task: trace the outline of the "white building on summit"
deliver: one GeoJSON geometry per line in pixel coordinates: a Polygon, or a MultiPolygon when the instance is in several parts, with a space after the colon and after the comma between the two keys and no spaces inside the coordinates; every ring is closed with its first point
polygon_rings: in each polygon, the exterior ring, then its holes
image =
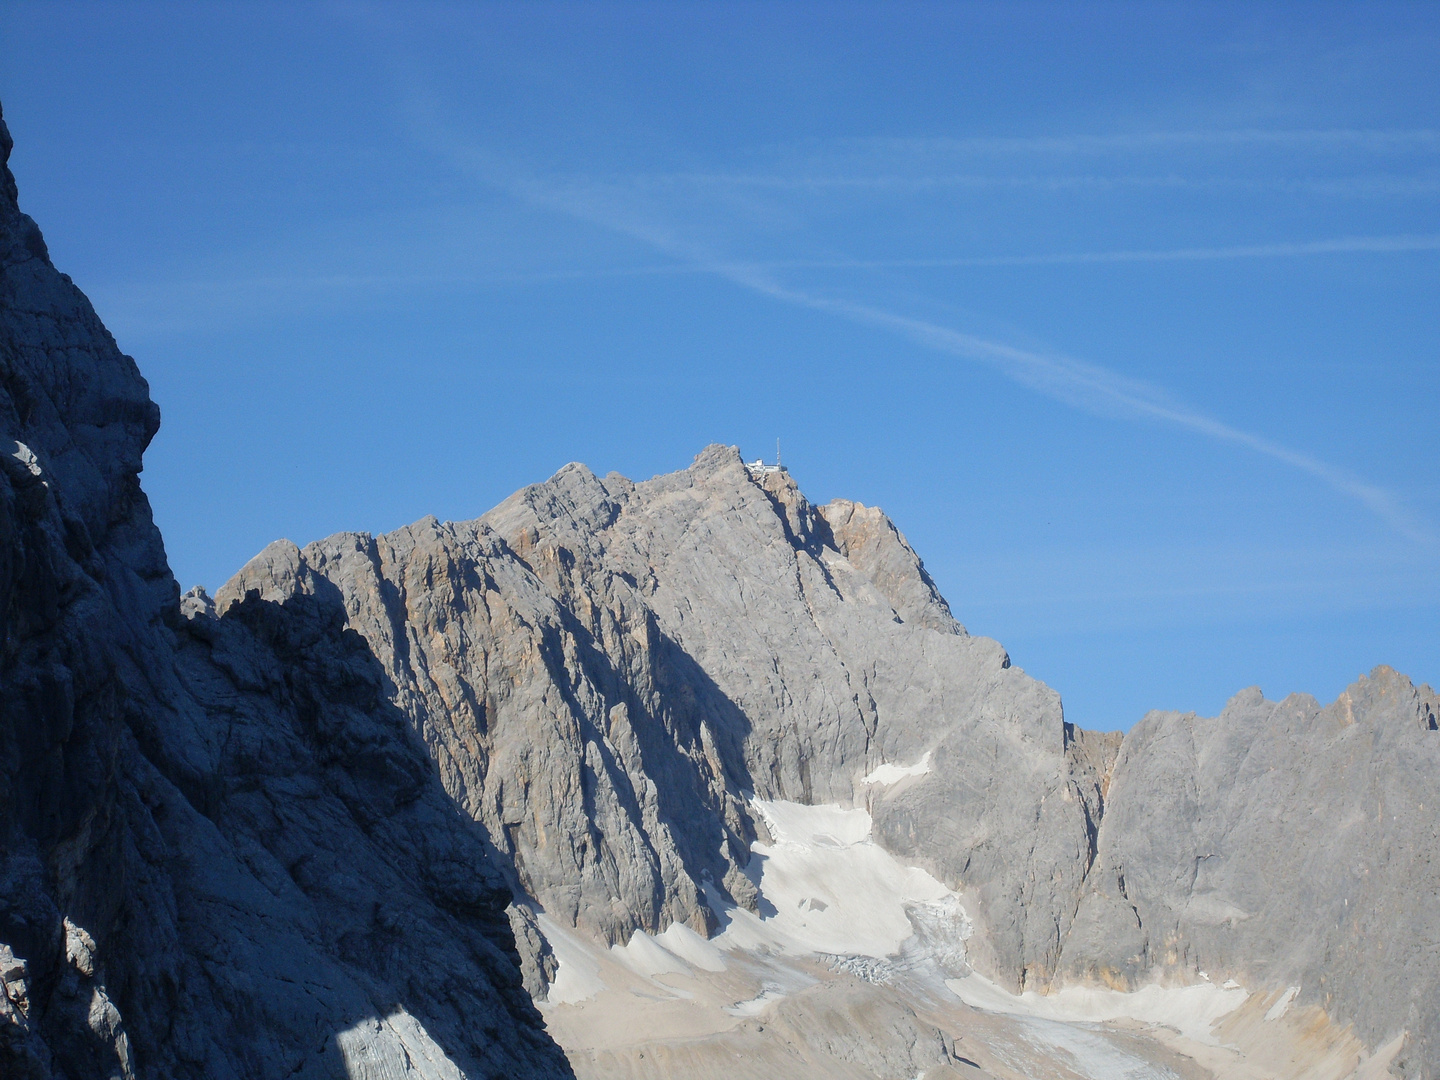
{"type": "Polygon", "coordinates": [[[766,465],[762,459],[758,459],[754,462],[747,462],[746,466],[752,476],[761,477],[784,471],[784,467],[781,463],[780,442],[777,438],[777,457],[775,465],[766,465]]]}

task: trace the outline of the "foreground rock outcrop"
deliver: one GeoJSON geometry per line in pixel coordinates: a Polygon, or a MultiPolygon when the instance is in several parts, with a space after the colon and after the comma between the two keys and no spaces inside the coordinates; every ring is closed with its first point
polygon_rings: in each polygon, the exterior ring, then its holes
{"type": "MultiPolygon", "coordinates": [[[[325,598],[242,602],[218,619],[200,597],[181,601],[138,479],[142,454],[160,419],[133,361],[120,352],[78,288],[51,266],[40,231],[18,208],[14,179],[0,167],[0,783],[0,1076],[39,1080],[52,1077],[561,1077],[570,1072],[522,987],[506,907],[510,896],[481,829],[453,805],[404,715],[387,699],[382,671],[369,648],[325,598]]],[[[12,143],[0,120],[0,162],[12,143]]]]}

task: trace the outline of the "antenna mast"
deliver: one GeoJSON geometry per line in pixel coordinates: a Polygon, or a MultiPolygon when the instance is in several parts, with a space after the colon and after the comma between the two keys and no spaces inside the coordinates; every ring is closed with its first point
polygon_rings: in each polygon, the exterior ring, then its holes
{"type": "Polygon", "coordinates": [[[781,466],[781,461],[780,440],[777,436],[777,459],[776,463],[777,469],[781,466]]]}

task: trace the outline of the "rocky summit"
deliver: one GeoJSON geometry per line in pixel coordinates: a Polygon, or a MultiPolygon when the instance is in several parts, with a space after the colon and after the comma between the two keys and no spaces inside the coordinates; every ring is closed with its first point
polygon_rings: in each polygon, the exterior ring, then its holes
{"type": "Polygon", "coordinates": [[[1091,985],[1117,990],[1226,983],[1278,999],[1371,1050],[1404,1035],[1404,1068],[1427,1076],[1436,1026],[1437,965],[1417,943],[1436,939],[1436,912],[1411,900],[1436,889],[1434,817],[1423,808],[1440,770],[1437,696],[1382,668],[1325,709],[1306,697],[1274,704],[1246,691],[1217,719],[1155,712],[1126,735],[1090,733],[1065,723],[1058,695],[1013,666],[998,643],[966,634],[901,533],[881,512],[846,501],[813,506],[786,472],[755,472],[733,447],[710,446],[685,470],[638,483],[571,465],[470,523],[423,522],[384,536],[341,534],[300,549],[282,540],[255,557],[215,598],[221,611],[250,601],[331,603],[380,659],[388,695],[422,736],[451,795],[491,836],[516,898],[511,910],[530,991],[543,999],[557,970],[556,947],[540,918],[614,951],[682,924],[705,938],[726,927],[734,910],[769,913],[754,848],[776,842],[761,806],[783,804],[864,808],[874,844],[953,890],[958,902],[946,918],[912,926],[916,936],[951,940],[949,975],[980,974],[1015,994],[1091,985]]]}
{"type": "Polygon", "coordinates": [[[686,469],[639,482],[572,464],[476,519],[268,546],[216,594],[179,593],[139,482],[142,454],[160,422],[144,381],[71,281],[55,269],[6,169],[0,177],[0,612],[0,1075],[20,1077],[833,1077],[1428,1078],[1440,1076],[1440,872],[1436,831],[1440,698],[1382,667],[1329,704],[1240,692],[1219,718],[1153,712],[1122,738],[1067,724],[1058,694],[1017,668],[997,642],[966,633],[901,532],[881,511],[844,500],[812,505],[786,470],[748,466],[733,446],[707,446],[686,469]]]}

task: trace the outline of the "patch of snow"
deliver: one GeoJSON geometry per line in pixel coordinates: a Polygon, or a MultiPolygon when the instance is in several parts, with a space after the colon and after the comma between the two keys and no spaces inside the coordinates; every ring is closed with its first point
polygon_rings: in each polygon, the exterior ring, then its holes
{"type": "Polygon", "coordinates": [[[666,948],[643,930],[636,930],[626,945],[611,945],[611,954],[632,971],[647,978],[669,973],[690,976],[692,972],[682,959],[666,948]]]}
{"type": "Polygon", "coordinates": [[[751,1017],[758,1015],[773,1001],[779,1000],[787,996],[778,984],[766,983],[758,997],[734,1004],[724,1009],[726,1013],[736,1016],[751,1017]]]}
{"type": "Polygon", "coordinates": [[[765,822],[774,842],[769,845],[755,843],[749,871],[762,897],[763,917],[735,907],[725,910],[727,925],[715,943],[724,949],[767,950],[797,955],[828,954],[882,958],[894,955],[915,932],[908,910],[920,905],[959,905],[954,893],[922,869],[905,867],[870,838],[871,818],[864,809],[847,810],[833,805],[811,806],[788,802],[756,800],[752,805],[765,822]]]}
{"type": "Polygon", "coordinates": [[[1246,911],[1221,894],[1212,891],[1193,896],[1187,902],[1185,911],[1186,919],[1207,926],[1220,926],[1244,921],[1252,918],[1252,913],[1246,911]]]}
{"type": "Polygon", "coordinates": [[[1267,1021],[1273,1021],[1282,1018],[1288,1011],[1293,1001],[1300,991],[1300,987],[1290,986],[1270,1008],[1263,1017],[1267,1021]]]}
{"type": "Polygon", "coordinates": [[[538,924],[558,963],[556,974],[550,985],[546,1000],[547,1004],[574,1004],[593,997],[606,987],[600,976],[600,966],[585,943],[571,931],[562,927],[547,915],[541,913],[537,918],[538,924]]]}
{"type": "Polygon", "coordinates": [[[38,477],[43,476],[43,471],[34,452],[24,443],[15,440],[14,445],[15,449],[10,455],[24,466],[33,476],[38,477]]]}
{"type": "Polygon", "coordinates": [[[1248,993],[1240,988],[1228,989],[1208,983],[1182,987],[1162,987],[1154,983],[1131,992],[1072,985],[1044,996],[1032,990],[1015,996],[977,973],[961,979],[946,979],[946,985],[968,1005],[988,1011],[1065,1022],[1101,1022],[1125,1019],[1170,1027],[1196,1042],[1214,1044],[1213,1025],[1246,1001],[1248,993]]]}
{"type": "Polygon", "coordinates": [[[720,972],[727,968],[722,951],[687,925],[676,922],[655,938],[665,949],[694,967],[705,971],[720,972]]]}
{"type": "Polygon", "coordinates": [[[891,763],[884,763],[863,778],[864,784],[887,786],[892,785],[908,777],[924,775],[931,771],[931,753],[927,752],[918,762],[909,766],[902,766],[891,763]]]}
{"type": "Polygon", "coordinates": [[[1023,1021],[1025,1037],[1034,1045],[1059,1052],[1069,1059],[1067,1063],[1074,1072],[1091,1080],[1180,1080],[1176,1073],[1167,1067],[1146,1061],[1118,1047],[1101,1032],[1061,1022],[1031,1018],[1023,1021]]]}
{"type": "MultiPolygon", "coordinates": [[[[864,808],[844,809],[834,804],[810,805],[784,801],[753,800],[752,806],[763,818],[777,845],[803,845],[838,848],[869,842],[872,824],[870,814],[864,808]]],[[[754,850],[764,852],[768,850],[765,845],[756,844],[754,850]]]]}
{"type": "Polygon", "coordinates": [[[918,939],[919,951],[926,954],[951,976],[961,977],[970,973],[967,943],[974,933],[974,927],[958,897],[952,893],[936,901],[918,902],[907,905],[906,912],[918,939]]]}
{"type": "Polygon", "coordinates": [[[872,957],[860,956],[838,956],[822,954],[832,971],[843,971],[871,984],[878,985],[889,985],[894,981],[895,969],[890,963],[872,957]]]}

